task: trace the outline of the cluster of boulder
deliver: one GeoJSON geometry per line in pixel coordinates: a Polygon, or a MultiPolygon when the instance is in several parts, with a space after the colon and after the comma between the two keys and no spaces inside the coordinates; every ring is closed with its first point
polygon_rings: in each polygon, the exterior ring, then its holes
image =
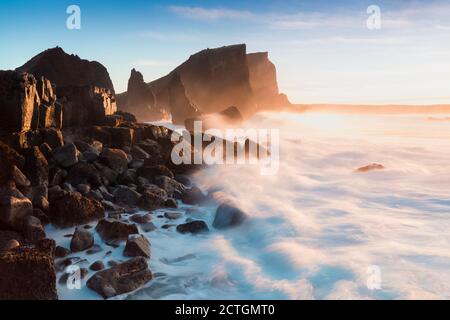
{"type": "MultiPolygon", "coordinates": [[[[38,55],[16,71],[0,71],[0,265],[0,299],[57,299],[56,272],[76,262],[67,256],[74,252],[95,252],[99,249],[87,224],[96,223],[95,230],[104,242],[112,246],[121,241],[126,241],[123,255],[131,259],[111,266],[106,270],[103,261],[97,261],[89,267],[95,274],[88,279],[87,286],[105,298],[135,290],[153,278],[146,260],[150,258],[150,242],[144,235],[140,235],[137,224],[145,230],[155,229],[148,214],[135,214],[124,220],[122,214],[138,211],[150,212],[162,208],[176,208],[180,201],[192,205],[204,203],[209,198],[197,187],[192,185],[187,175],[199,167],[194,165],[175,165],[169,160],[174,144],[171,140],[172,131],[164,127],[136,122],[136,118],[130,113],[116,111],[114,89],[99,64],[65,54],[59,47],[38,55]],[[59,228],[77,228],[71,236],[70,249],[59,246],[46,235],[46,224],[51,224],[59,228]],[[61,76],[56,70],[71,73],[70,77],[61,76]],[[73,78],[75,72],[83,76],[73,78]]],[[[241,223],[245,218],[245,213],[229,205],[221,205],[217,211],[213,227],[220,229],[241,223]]],[[[192,219],[176,226],[177,232],[194,234],[208,231],[208,225],[203,221],[192,219]]],[[[166,218],[175,220],[174,213],[166,212],[166,218]]],[[[66,272],[59,281],[64,282],[70,276],[66,272]]],[[[82,277],[86,277],[90,271],[82,268],[82,277]]]]}

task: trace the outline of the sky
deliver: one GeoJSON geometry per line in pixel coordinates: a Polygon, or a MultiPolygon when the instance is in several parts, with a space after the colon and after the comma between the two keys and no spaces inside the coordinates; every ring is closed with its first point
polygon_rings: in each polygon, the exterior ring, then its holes
{"type": "Polygon", "coordinates": [[[125,92],[131,68],[135,68],[143,73],[145,80],[149,82],[166,74],[194,53],[203,49],[246,42],[248,52],[267,51],[277,68],[280,91],[285,92],[293,103],[406,104],[450,104],[450,1],[362,0],[327,1],[319,0],[287,0],[283,1],[253,0],[139,1],[92,1],[58,0],[52,1],[2,0],[0,4],[0,69],[14,69],[47,48],[59,46],[69,53],[74,53],[86,59],[99,61],[107,67],[117,92],[125,92]],[[71,5],[78,5],[81,11],[81,30],[71,30],[66,27],[67,9],[71,5]],[[373,14],[366,11],[373,4],[380,8],[381,29],[369,29],[366,22],[373,14]]]}

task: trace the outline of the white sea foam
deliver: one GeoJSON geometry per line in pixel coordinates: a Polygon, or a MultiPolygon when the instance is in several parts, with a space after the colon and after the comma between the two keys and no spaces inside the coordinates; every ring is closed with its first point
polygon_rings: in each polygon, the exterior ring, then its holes
{"type": "MultiPolygon", "coordinates": [[[[195,177],[196,182],[204,188],[219,188],[226,193],[250,215],[249,221],[241,227],[225,231],[213,230],[212,225],[214,206],[201,208],[192,218],[205,220],[211,228],[210,234],[197,236],[178,234],[174,229],[154,231],[148,234],[152,247],[150,266],[156,276],[145,288],[119,298],[144,299],[375,299],[450,298],[450,122],[429,120],[425,115],[353,116],[346,115],[267,113],[257,115],[246,124],[250,127],[279,128],[281,135],[280,171],[277,176],[261,176],[258,168],[251,166],[220,166],[201,171],[195,177]],[[366,287],[369,266],[380,267],[381,290],[370,290],[366,287]],[[375,162],[385,165],[385,169],[364,173],[354,173],[355,169],[375,162]]],[[[60,298],[92,298],[97,296],[86,289],[76,292],[59,287],[60,298]]],[[[121,259],[122,247],[114,250],[112,258],[121,259]]],[[[153,223],[159,226],[168,222],[155,216],[153,223]]],[[[64,242],[61,236],[65,231],[53,231],[64,242]]],[[[180,223],[190,216],[184,215],[176,223],[180,223]]],[[[187,206],[179,209],[182,213],[187,206]]]]}

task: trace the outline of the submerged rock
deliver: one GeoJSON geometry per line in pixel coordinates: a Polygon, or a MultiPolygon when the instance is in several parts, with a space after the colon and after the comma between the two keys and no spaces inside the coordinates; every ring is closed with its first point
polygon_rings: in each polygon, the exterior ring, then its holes
{"type": "Polygon", "coordinates": [[[377,163],[373,163],[366,166],[362,167],[361,167],[356,170],[356,172],[360,172],[362,173],[371,171],[376,170],[382,170],[386,168],[382,165],[377,163]]]}
{"type": "Polygon", "coordinates": [[[97,272],[86,283],[87,287],[101,295],[105,299],[125,293],[133,291],[137,289],[152,279],[152,273],[148,267],[146,260],[142,257],[136,257],[126,262],[113,266],[112,268],[97,272]]]}
{"type": "Polygon", "coordinates": [[[195,234],[208,232],[209,230],[208,226],[207,225],[204,221],[191,221],[184,224],[178,225],[176,229],[179,233],[184,233],[182,234],[188,233],[195,234]]]}
{"type": "Polygon", "coordinates": [[[217,208],[215,218],[213,222],[213,227],[217,229],[224,229],[233,227],[242,224],[247,218],[247,214],[235,206],[229,203],[223,203],[217,208]]]}

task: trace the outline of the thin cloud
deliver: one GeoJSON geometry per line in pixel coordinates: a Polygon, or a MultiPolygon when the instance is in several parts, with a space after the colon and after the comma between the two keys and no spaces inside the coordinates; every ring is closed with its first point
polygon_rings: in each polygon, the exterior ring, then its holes
{"type": "Polygon", "coordinates": [[[209,8],[199,7],[177,6],[170,6],[169,10],[178,15],[187,18],[197,20],[208,20],[231,19],[246,19],[254,16],[254,14],[249,11],[245,11],[223,8],[209,8]]]}

